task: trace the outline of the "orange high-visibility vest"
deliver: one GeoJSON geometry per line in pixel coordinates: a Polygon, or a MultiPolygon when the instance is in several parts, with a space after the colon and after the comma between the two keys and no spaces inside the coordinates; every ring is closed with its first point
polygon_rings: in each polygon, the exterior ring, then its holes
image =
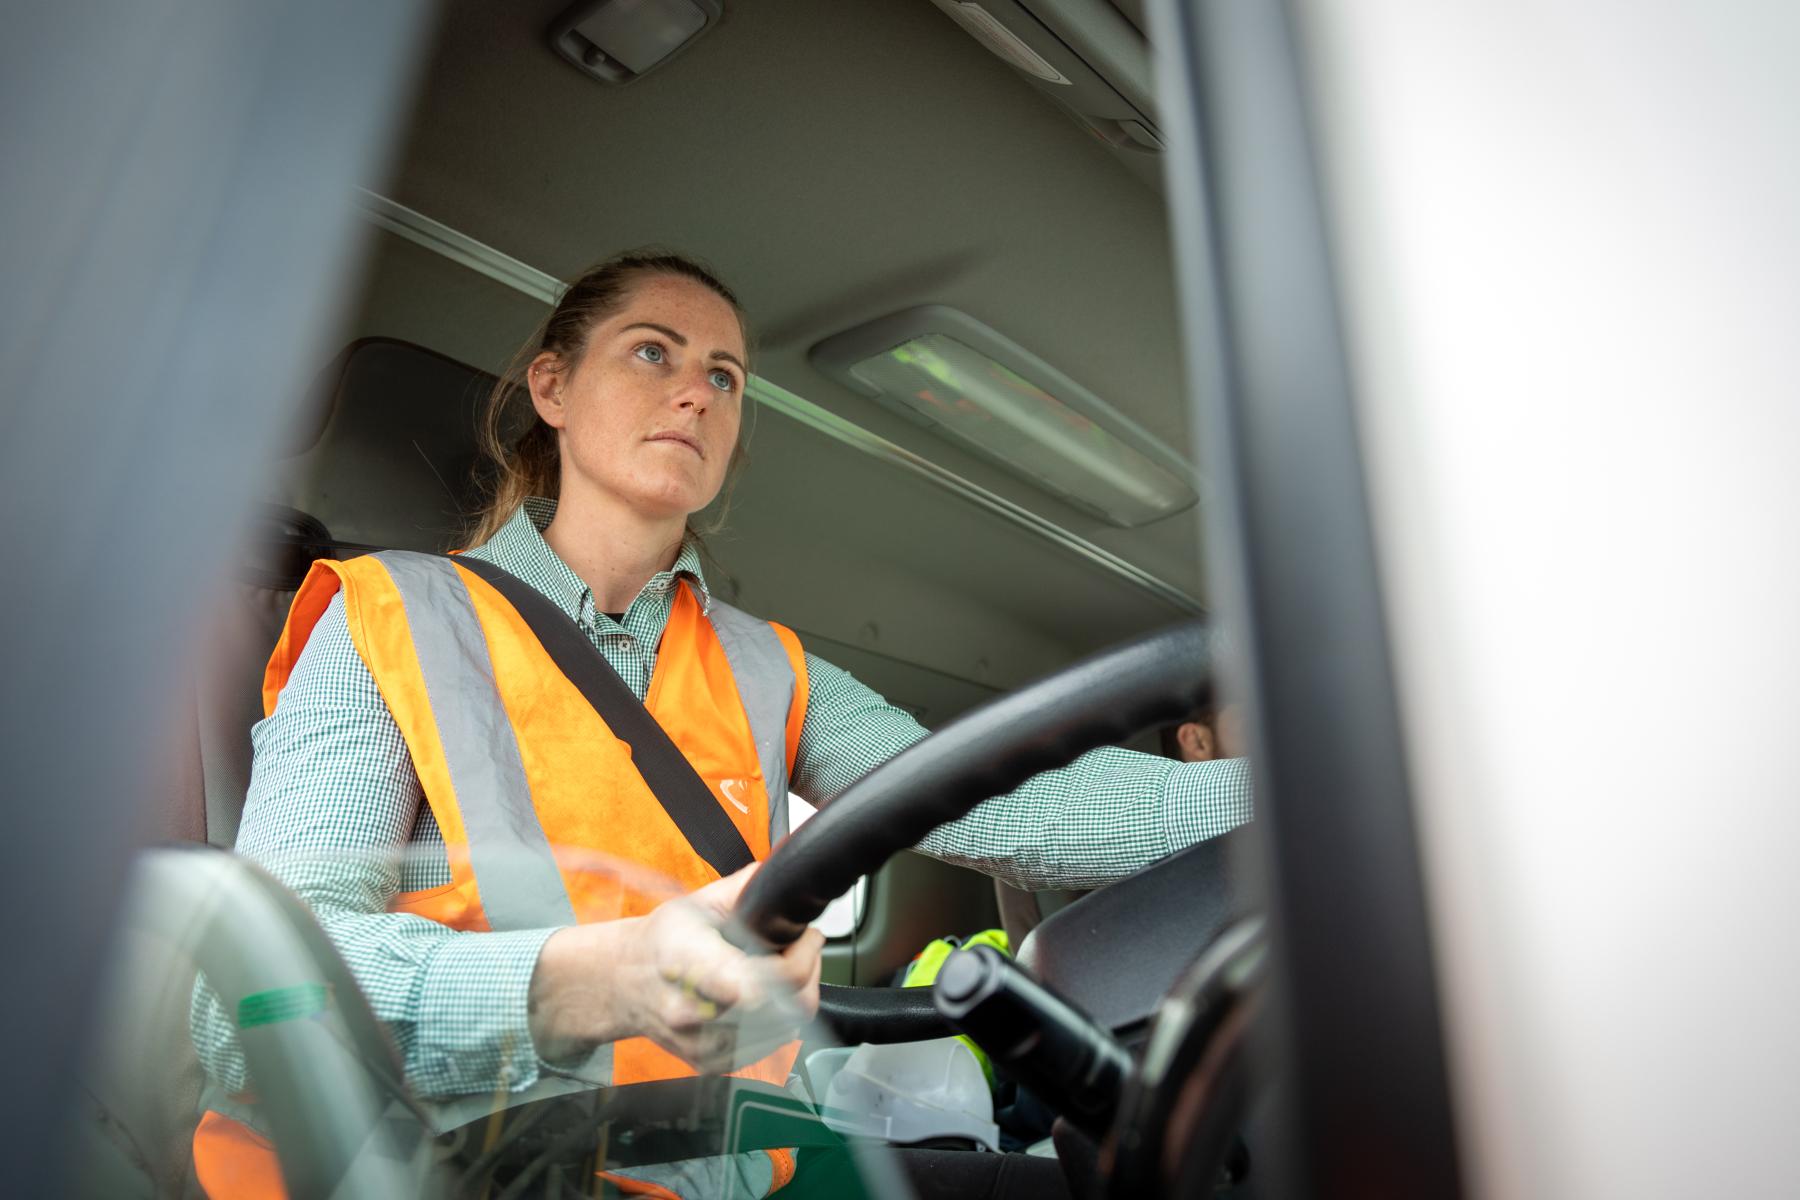
{"type": "MultiPolygon", "coordinates": [[[[348,631],[404,737],[428,804],[443,834],[451,875],[449,886],[395,896],[389,907],[466,931],[529,929],[644,915],[671,893],[669,889],[635,887],[620,859],[690,891],[720,877],[688,843],[632,762],[630,751],[559,669],[521,617],[486,581],[445,557],[388,551],[346,561],[316,561],[297,594],[263,680],[264,711],[271,714],[312,630],[335,594],[343,593],[348,631]]],[[[805,656],[793,631],[749,616],[715,599],[704,608],[686,581],[678,583],[644,703],[715,796],[759,862],[787,830],[787,785],[807,707],[805,656]]],[[[212,1199],[282,1196],[279,1169],[266,1138],[228,1116],[208,1111],[194,1137],[196,1176],[212,1199]]],[[[642,1037],[600,1046],[571,1079],[553,1078],[504,1099],[511,1104],[587,1088],[692,1076],[691,1066],[642,1037]]],[[[799,1044],[793,1042],[734,1074],[779,1085],[785,1083],[799,1044]]],[[[489,1094],[440,1105],[444,1129],[491,1111],[495,1097],[489,1094]]],[[[771,1150],[774,1186],[792,1176],[792,1156],[771,1150]]],[[[650,1181],[612,1177],[629,1192],[669,1194],[650,1181]]]]}

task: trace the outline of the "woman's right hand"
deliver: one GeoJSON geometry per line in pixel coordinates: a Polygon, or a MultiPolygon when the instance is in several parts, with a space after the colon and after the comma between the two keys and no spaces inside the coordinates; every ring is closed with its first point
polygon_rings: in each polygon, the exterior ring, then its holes
{"type": "Polygon", "coordinates": [[[822,936],[812,929],[780,954],[752,957],[730,945],[719,932],[754,869],[754,864],[686,896],[666,902],[646,916],[561,929],[545,942],[531,984],[531,1030],[541,1056],[552,1061],[579,1056],[595,1045],[632,1036],[644,1036],[700,1069],[735,1068],[736,1040],[731,1024],[718,1019],[732,1009],[754,1007],[774,993],[791,996],[804,1016],[816,1012],[822,936]]]}

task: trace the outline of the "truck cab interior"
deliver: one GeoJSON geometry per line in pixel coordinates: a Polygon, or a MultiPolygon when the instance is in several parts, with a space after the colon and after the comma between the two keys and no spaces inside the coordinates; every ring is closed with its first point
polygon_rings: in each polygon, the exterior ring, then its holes
{"type": "MultiPolygon", "coordinates": [[[[1799,265],[1708,205],[1760,174],[1730,156],[1772,142],[1768,20],[1613,19],[1226,0],[416,0],[182,4],[24,17],[6,86],[43,103],[0,105],[47,167],[18,176],[28,237],[3,250],[18,293],[105,317],[102,339],[32,311],[0,325],[9,388],[62,399],[66,363],[101,363],[109,391],[156,401],[121,418],[77,405],[25,404],[1,453],[24,560],[66,586],[16,589],[8,709],[18,794],[48,794],[0,874],[23,898],[71,891],[70,842],[83,841],[81,902],[42,906],[7,1005],[20,1082],[21,1194],[195,1198],[194,1125],[215,1097],[189,1034],[195,977],[203,973],[231,1013],[291,1198],[599,1195],[596,1173],[795,1147],[799,1195],[958,1197],[1648,1195],[1686,1190],[1677,1131],[1715,1146],[1722,1191],[1787,1194],[1795,976],[1769,966],[1792,896],[1769,757],[1745,740],[1791,708],[1793,573],[1773,547],[1794,496],[1791,407],[1754,386],[1707,388],[1742,421],[1651,408],[1659,388],[1764,363],[1779,302],[1741,305],[1720,264],[1754,282],[1799,265]],[[311,564],[375,549],[458,550],[479,497],[478,412],[568,281],[615,252],[656,246],[700,259],[738,294],[751,335],[741,474],[704,523],[707,584],[917,717],[933,734],[814,812],[802,804],[730,924],[754,948],[824,930],[823,996],[788,1088],[713,1076],[567,1093],[449,1123],[409,1091],[391,1037],[306,905],[231,850],[245,803],[263,666],[311,564]],[[1240,708],[1256,773],[1256,819],[1105,886],[999,878],[909,849],[980,801],[1103,744],[1158,752],[1158,731],[1219,693],[1240,708]],[[1712,652],[1655,641],[1716,704],[1707,762],[1663,746],[1669,788],[1743,809],[1700,854],[1681,820],[1636,820],[1663,796],[1623,715],[1655,688],[1636,653],[1656,623],[1713,630],[1712,652]],[[929,988],[893,985],[929,942],[998,928],[1013,952],[959,951],[929,988]],[[1719,568],[1671,582],[1659,530],[1682,531],[1719,568]],[[1590,356],[1635,381],[1629,420],[1590,356]],[[1665,137],[1707,168],[1666,175],[1665,137]],[[1673,464],[1711,482],[1668,501],[1673,464]],[[1607,137],[1658,111],[1657,138],[1607,137]],[[1676,866],[1708,884],[1671,896],[1676,866]]],[[[778,999],[732,1028],[746,1047],[794,1023],[778,999]]]]}
{"type": "MultiPolygon", "coordinates": [[[[447,4],[436,15],[411,114],[390,163],[349,198],[366,226],[350,298],[264,482],[233,576],[211,614],[161,833],[174,840],[230,847],[249,780],[249,726],[261,715],[260,671],[310,561],[366,548],[456,550],[475,506],[477,412],[567,279],[617,250],[663,244],[710,264],[741,296],[753,338],[745,466],[706,538],[708,585],[734,604],[790,624],[808,647],[936,728],[1095,652],[1204,613],[1197,474],[1186,412],[1143,13],[1103,4],[1060,6],[1046,27],[1022,7],[1010,15],[1039,52],[945,4],[865,4],[794,3],[713,13],[679,52],[621,83],[589,69],[612,37],[629,57],[654,24],[599,4],[588,23],[561,32],[559,7],[447,4]],[[936,354],[924,376],[883,378],[879,366],[936,354]],[[1080,82],[1048,84],[1013,61],[1042,51],[1043,69],[1080,82]]],[[[835,897],[824,982],[880,988],[932,939],[1006,926],[1015,944],[1078,891],[1029,892],[906,849],[951,812],[916,816],[923,794],[965,806],[993,791],[997,763],[1020,780],[1093,744],[1123,740],[1153,752],[1157,723],[1186,713],[1212,668],[1198,632],[1044,694],[1022,728],[991,717],[956,767],[898,777],[862,805],[878,851],[824,843],[763,906],[773,912],[835,897]],[[842,887],[819,883],[849,863],[842,887]]],[[[1102,938],[1086,924],[1042,955],[1068,978],[1048,980],[1141,1046],[1157,1002],[1238,910],[1222,846],[1210,846],[1153,885],[1163,917],[1148,923],[1118,903],[1102,938]]],[[[180,1149],[201,1078],[185,1061],[166,1095],[145,1077],[95,1087],[111,1124],[160,1151],[94,1159],[107,1167],[149,1162],[158,1187],[188,1186],[180,1149]]],[[[850,1007],[821,1037],[892,1043],[948,1033],[919,992],[835,990],[826,1008],[850,1007]]],[[[311,1146],[282,1152],[289,1190],[336,1186],[343,1151],[311,1146]]],[[[159,864],[144,887],[194,901],[165,875],[203,871],[188,853],[159,864]]],[[[1013,1164],[1066,1188],[1044,1124],[1037,1159],[1013,1164]]],[[[181,981],[173,980],[157,1018],[180,1047],[181,981]]],[[[246,897],[231,905],[238,927],[267,905],[246,897]]],[[[974,1185],[984,1195],[1002,1155],[987,1154],[974,1185]]],[[[143,1011],[113,1023],[148,1038],[143,1011]]],[[[239,943],[281,940],[275,932],[239,929],[239,943]]]]}

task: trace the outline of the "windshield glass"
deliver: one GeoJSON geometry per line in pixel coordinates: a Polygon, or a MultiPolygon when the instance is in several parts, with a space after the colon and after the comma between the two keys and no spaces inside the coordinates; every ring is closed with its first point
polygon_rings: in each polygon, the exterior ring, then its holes
{"type": "MultiPolygon", "coordinates": [[[[84,1194],[101,1195],[138,1173],[176,1183],[192,1168],[205,1180],[271,1169],[304,1192],[339,1175],[410,1197],[584,1195],[654,1184],[684,1196],[759,1195],[804,1167],[813,1195],[885,1197],[908,1194],[892,1169],[857,1150],[891,1141],[996,1146],[992,1093],[974,1052],[953,1038],[896,1048],[845,1048],[766,958],[739,980],[697,976],[669,981],[669,999],[694,1001],[679,1030],[684,1059],[643,1038],[599,1041],[550,1057],[529,1046],[522,1057],[467,1031],[462,1064],[446,1063],[412,1031],[380,1022],[313,917],[277,879],[314,898],[408,864],[314,854],[254,865],[198,848],[148,856],[132,877],[131,917],[113,956],[103,1037],[87,1076],[90,1097],[113,1133],[84,1164],[84,1194]],[[495,1057],[534,1064],[529,1084],[500,1075],[483,1091],[468,1087],[495,1057]],[[196,1095],[206,1113],[191,1157],[181,1135],[196,1095]],[[717,996],[745,983],[732,1003],[717,996]]],[[[636,864],[561,848],[556,861],[582,916],[597,921],[676,906],[689,935],[746,940],[741,928],[689,900],[681,886],[636,864]]],[[[599,990],[561,1001],[576,1014],[608,1003],[599,990]]],[[[414,907],[443,909],[449,889],[414,907]]]]}
{"type": "MultiPolygon", "coordinates": [[[[999,1171],[1067,1187],[1049,1132],[1060,1109],[935,1016],[929,986],[964,953],[1008,961],[1054,913],[1250,816],[1245,763],[1169,762],[1148,719],[1046,756],[956,817],[920,827],[820,904],[811,933],[768,947],[736,924],[737,883],[664,808],[643,748],[621,735],[491,570],[551,603],[580,656],[611,669],[757,861],[930,732],[1110,646],[1200,615],[1199,491],[1185,407],[1143,36],[1130,28],[1111,83],[1045,29],[1030,53],[1105,111],[1073,112],[965,23],[975,5],[694,2],[699,18],[652,30],[658,5],[420,6],[416,61],[391,65],[396,117],[303,210],[261,193],[217,199],[221,227],[272,210],[248,244],[299,244],[320,210],[351,228],[325,267],[335,305],[284,320],[287,358],[205,402],[220,410],[284,407],[280,433],[240,447],[229,426],[182,451],[238,472],[170,513],[242,507],[196,583],[146,723],[182,773],[148,802],[181,845],[136,856],[113,937],[76,1147],[84,1194],[375,1196],[881,1196],[984,1188],[999,1171]],[[835,365],[826,349],[849,338],[868,353],[835,365]]],[[[247,176],[279,193],[340,130],[286,128],[312,101],[301,95],[195,107],[281,118],[231,150],[247,176]]],[[[1133,1040],[1170,976],[1088,948],[1069,955],[1133,1040]]],[[[197,235],[171,280],[260,257],[197,235]]],[[[206,321],[181,344],[231,348],[229,313],[209,296],[206,321]]],[[[979,742],[992,755],[1061,726],[1020,721],[979,742]]],[[[1099,1151],[1105,1121],[1090,1112],[1075,1172],[1099,1151]]]]}

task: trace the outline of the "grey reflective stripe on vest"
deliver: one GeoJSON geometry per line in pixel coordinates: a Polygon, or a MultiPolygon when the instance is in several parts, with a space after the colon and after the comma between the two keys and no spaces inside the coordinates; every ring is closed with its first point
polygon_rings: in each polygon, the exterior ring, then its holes
{"type": "Polygon", "coordinates": [[[706,611],[731,668],[761,765],[769,807],[771,847],[786,833],[788,828],[788,775],[786,759],[786,728],[798,685],[793,666],[779,637],[769,624],[714,598],[706,611]]]}
{"type": "Polygon", "coordinates": [[[399,591],[456,800],[467,835],[468,849],[483,912],[495,932],[573,925],[576,917],[551,847],[533,805],[517,738],[496,686],[486,638],[463,578],[447,558],[394,550],[377,555],[399,591]]]}
{"type": "MultiPolygon", "coordinates": [[[[500,697],[487,642],[464,578],[447,558],[392,550],[376,555],[395,583],[403,605],[464,828],[483,913],[494,931],[570,926],[577,920],[550,843],[533,805],[516,734],[500,697]]],[[[565,1075],[544,1074],[532,1088],[422,1101],[421,1106],[441,1134],[502,1108],[610,1084],[612,1076],[612,1045],[605,1043],[565,1075]]]]}

